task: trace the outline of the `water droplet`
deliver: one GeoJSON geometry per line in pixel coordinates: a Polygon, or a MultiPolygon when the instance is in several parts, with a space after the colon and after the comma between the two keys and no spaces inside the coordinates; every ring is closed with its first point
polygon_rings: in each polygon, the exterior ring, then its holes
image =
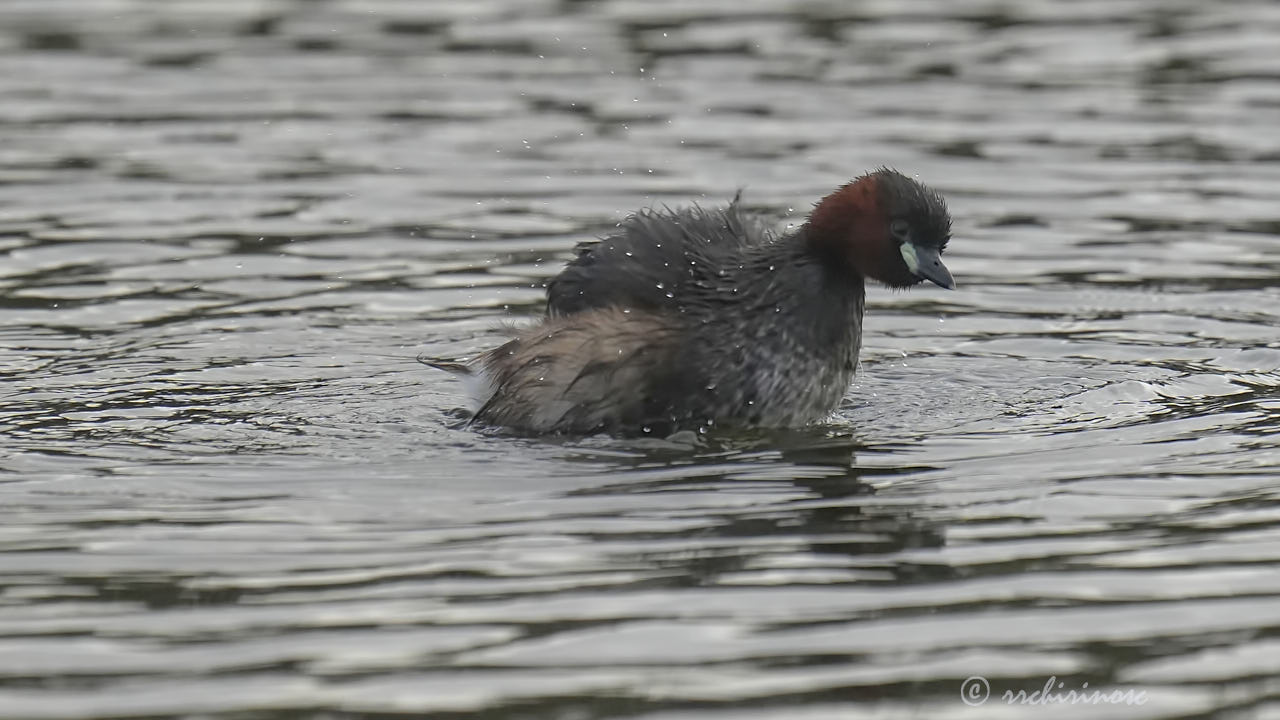
{"type": "Polygon", "coordinates": [[[657,283],[656,285],[657,289],[664,289],[665,287],[666,286],[662,283],[657,283]]]}

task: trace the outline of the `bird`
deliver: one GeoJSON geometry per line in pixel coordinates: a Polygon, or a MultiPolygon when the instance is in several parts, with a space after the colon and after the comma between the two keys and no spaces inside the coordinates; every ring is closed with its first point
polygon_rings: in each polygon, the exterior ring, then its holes
{"type": "Polygon", "coordinates": [[[816,203],[805,222],[787,233],[774,232],[763,218],[746,212],[738,196],[724,208],[642,209],[630,215],[603,238],[580,244],[565,268],[548,283],[546,314],[537,325],[520,330],[508,342],[466,361],[423,360],[470,382],[478,408],[468,421],[530,434],[668,434],[717,428],[794,428],[823,420],[834,412],[852,383],[861,349],[866,280],[902,290],[926,281],[951,290],[956,284],[941,258],[951,235],[951,220],[943,195],[892,168],[880,167],[842,185],[816,203]]]}

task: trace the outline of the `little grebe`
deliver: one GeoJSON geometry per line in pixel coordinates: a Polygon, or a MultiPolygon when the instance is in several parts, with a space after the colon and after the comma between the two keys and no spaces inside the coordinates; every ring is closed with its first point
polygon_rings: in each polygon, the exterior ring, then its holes
{"type": "Polygon", "coordinates": [[[745,214],[736,200],[725,209],[642,210],[625,219],[611,236],[577,247],[577,256],[547,287],[547,318],[505,344],[464,363],[435,362],[431,365],[471,377],[481,406],[472,420],[533,433],[662,432],[719,426],[794,427],[822,419],[836,409],[853,377],[859,356],[866,277],[899,289],[927,280],[951,290],[955,283],[940,257],[950,237],[950,218],[942,196],[899,172],[884,167],[845,184],[819,202],[804,225],[782,236],[775,235],[758,219],[745,214]]]}

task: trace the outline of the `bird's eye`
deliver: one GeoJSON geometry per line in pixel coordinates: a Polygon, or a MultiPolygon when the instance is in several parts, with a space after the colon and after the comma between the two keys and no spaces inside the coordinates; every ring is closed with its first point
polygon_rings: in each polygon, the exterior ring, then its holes
{"type": "Polygon", "coordinates": [[[901,242],[906,242],[909,238],[909,224],[904,219],[894,219],[890,225],[890,231],[894,238],[901,242]]]}

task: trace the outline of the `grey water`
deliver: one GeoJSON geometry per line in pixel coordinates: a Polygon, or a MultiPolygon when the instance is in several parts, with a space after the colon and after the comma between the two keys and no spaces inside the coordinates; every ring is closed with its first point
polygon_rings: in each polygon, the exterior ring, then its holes
{"type": "Polygon", "coordinates": [[[1280,5],[1266,1],[882,2],[727,0],[5,0],[0,5],[0,717],[7,719],[632,718],[643,720],[913,718],[1280,718],[1280,5]],[[956,227],[947,257],[960,289],[870,290],[861,371],[839,412],[824,425],[786,433],[714,434],[698,439],[530,438],[466,427],[463,387],[414,360],[420,354],[464,356],[497,344],[509,325],[538,317],[543,287],[579,242],[599,235],[639,206],[725,203],[741,187],[746,204],[785,229],[834,186],[881,164],[918,176],[948,197],[956,227]],[[1085,707],[1064,698],[1104,691],[1085,707]]]}

